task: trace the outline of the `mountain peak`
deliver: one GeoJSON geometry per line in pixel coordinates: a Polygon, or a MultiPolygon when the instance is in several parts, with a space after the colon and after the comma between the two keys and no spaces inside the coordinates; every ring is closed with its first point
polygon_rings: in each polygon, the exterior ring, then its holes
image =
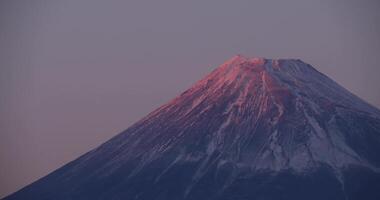
{"type": "MultiPolygon", "coordinates": [[[[260,57],[246,57],[238,54],[225,62],[195,84],[190,89],[183,93],[188,98],[198,97],[193,93],[202,93],[202,98],[207,95],[207,99],[213,99],[217,100],[221,95],[235,95],[247,102],[251,96],[269,95],[268,99],[279,104],[277,105],[285,104],[289,101],[299,100],[322,101],[317,103],[324,110],[324,106],[331,105],[354,109],[378,115],[380,114],[379,110],[366,103],[345,89],[328,77],[318,71],[310,65],[299,59],[271,59],[260,57]]],[[[181,96],[175,99],[175,101],[182,98],[181,96]]],[[[290,106],[285,106],[288,110],[290,106]]],[[[202,101],[198,99],[196,102],[202,101]]]]}
{"type": "Polygon", "coordinates": [[[232,61],[249,62],[253,63],[260,62],[276,62],[280,61],[287,62],[291,62],[306,63],[301,60],[302,59],[294,58],[270,58],[262,57],[250,56],[246,56],[241,54],[237,54],[228,60],[228,61],[232,61]]]}
{"type": "Polygon", "coordinates": [[[298,71],[305,73],[309,70],[316,71],[312,66],[306,63],[299,59],[272,59],[261,57],[248,57],[238,54],[225,62],[219,67],[231,72],[232,67],[240,70],[243,69],[257,69],[253,72],[263,71],[261,70],[272,71],[284,71],[279,68],[284,68],[289,70],[298,71]]]}
{"type": "Polygon", "coordinates": [[[243,55],[239,54],[236,55],[227,61],[227,63],[237,63],[235,64],[241,63],[239,64],[245,63],[249,63],[253,65],[261,65],[265,64],[265,62],[269,61],[272,59],[268,59],[261,57],[247,57],[243,55]]]}

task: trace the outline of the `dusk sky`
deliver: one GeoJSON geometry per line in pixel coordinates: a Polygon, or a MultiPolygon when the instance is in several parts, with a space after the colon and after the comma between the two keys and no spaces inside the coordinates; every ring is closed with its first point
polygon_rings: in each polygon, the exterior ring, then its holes
{"type": "Polygon", "coordinates": [[[380,108],[380,11],[379,0],[245,0],[214,0],[169,1],[115,0],[102,1],[96,0],[33,0],[2,0],[0,6],[0,197],[12,193],[97,146],[126,128],[154,109],[179,94],[220,64],[237,54],[253,57],[280,58],[298,58],[310,64],[374,106],[380,108]]]}

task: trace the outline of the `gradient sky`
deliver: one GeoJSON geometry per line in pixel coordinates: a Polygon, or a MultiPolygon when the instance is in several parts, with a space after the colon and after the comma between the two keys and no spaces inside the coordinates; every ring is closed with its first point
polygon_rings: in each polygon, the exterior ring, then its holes
{"type": "Polygon", "coordinates": [[[97,0],[33,0],[2,0],[0,6],[0,198],[15,191],[41,177],[100,144],[126,128],[155,108],[174,97],[227,59],[237,54],[270,58],[299,58],[326,74],[351,91],[375,106],[380,107],[380,65],[380,4],[378,0],[262,0],[258,1],[224,0],[158,1],[130,0],[126,1],[116,0],[101,1],[97,0]]]}

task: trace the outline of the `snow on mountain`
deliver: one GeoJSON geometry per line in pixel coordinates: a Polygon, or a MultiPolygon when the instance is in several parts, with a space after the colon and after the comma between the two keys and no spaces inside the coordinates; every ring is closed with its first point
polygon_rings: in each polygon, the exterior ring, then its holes
{"type": "Polygon", "coordinates": [[[139,200],[206,199],[380,199],[380,172],[380,111],[357,97],[309,65],[300,60],[290,59],[280,59],[248,58],[238,55],[227,61],[173,100],[162,106],[126,130],[97,148],[5,199],[134,199],[139,200]]]}

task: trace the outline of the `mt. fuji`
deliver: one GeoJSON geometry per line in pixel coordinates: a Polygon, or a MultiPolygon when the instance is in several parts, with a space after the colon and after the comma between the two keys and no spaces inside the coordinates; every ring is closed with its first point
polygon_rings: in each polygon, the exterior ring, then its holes
{"type": "Polygon", "coordinates": [[[303,61],[294,59],[278,59],[248,58],[238,55],[227,61],[180,95],[151,113],[118,135],[98,147],[41,179],[5,198],[7,200],[35,199],[42,200],[94,199],[115,200],[121,199],[130,200],[241,200],[245,199],[264,200],[380,200],[380,110],[370,105],[348,91],[303,61]]]}

